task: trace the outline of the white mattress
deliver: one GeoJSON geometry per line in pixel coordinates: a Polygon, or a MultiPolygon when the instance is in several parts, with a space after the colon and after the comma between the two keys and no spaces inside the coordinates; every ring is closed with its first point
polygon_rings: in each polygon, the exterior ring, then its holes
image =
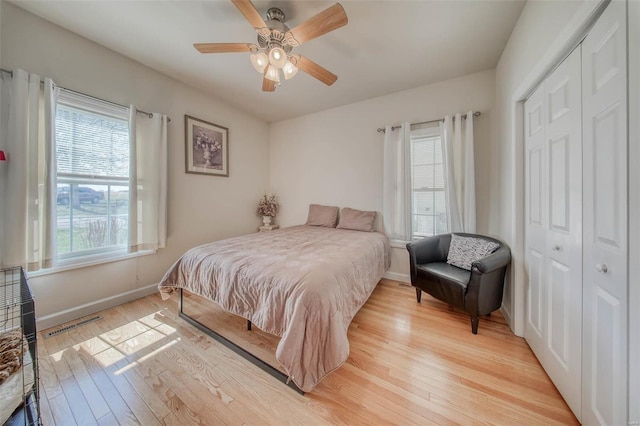
{"type": "Polygon", "coordinates": [[[31,389],[34,379],[33,363],[29,352],[27,351],[23,361],[23,367],[10,376],[5,382],[0,385],[0,424],[4,424],[18,406],[22,405],[23,399],[23,394],[31,389]]]}

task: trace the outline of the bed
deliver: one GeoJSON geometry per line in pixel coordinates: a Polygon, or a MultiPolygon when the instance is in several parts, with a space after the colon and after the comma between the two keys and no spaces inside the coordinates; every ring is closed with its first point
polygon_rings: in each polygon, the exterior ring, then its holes
{"type": "Polygon", "coordinates": [[[245,318],[265,332],[282,337],[276,349],[276,358],[288,376],[302,392],[309,392],[327,375],[345,363],[349,355],[348,328],[354,316],[365,303],[390,264],[390,246],[388,238],[383,233],[310,226],[296,226],[268,232],[252,234],[206,244],[189,250],[168,270],[158,287],[164,300],[178,289],[183,289],[217,303],[222,309],[245,318]]]}

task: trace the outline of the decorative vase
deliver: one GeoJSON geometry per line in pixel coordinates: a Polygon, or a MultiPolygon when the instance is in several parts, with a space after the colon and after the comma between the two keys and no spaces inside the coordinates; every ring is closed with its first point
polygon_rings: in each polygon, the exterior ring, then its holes
{"type": "Polygon", "coordinates": [[[271,224],[272,218],[271,216],[262,216],[262,218],[264,226],[269,226],[271,224]]]}
{"type": "Polygon", "coordinates": [[[213,154],[211,150],[206,146],[205,147],[203,153],[203,158],[205,161],[205,166],[212,166],[211,160],[213,156],[213,154]]]}

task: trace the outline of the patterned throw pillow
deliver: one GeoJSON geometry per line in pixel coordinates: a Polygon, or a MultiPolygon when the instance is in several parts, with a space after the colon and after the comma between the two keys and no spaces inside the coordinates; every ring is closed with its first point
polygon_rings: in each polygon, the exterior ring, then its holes
{"type": "Polygon", "coordinates": [[[447,263],[466,270],[471,270],[472,263],[487,256],[501,246],[498,243],[479,238],[459,236],[454,234],[453,233],[447,259],[447,263]]]}

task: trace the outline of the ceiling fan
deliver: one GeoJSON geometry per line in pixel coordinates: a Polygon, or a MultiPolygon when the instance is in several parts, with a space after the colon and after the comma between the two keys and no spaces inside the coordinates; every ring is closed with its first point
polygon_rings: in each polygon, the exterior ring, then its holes
{"type": "Polygon", "coordinates": [[[292,52],[293,48],[343,26],[347,24],[348,19],[343,7],[337,3],[290,30],[284,23],[285,15],[279,8],[270,8],[267,12],[267,22],[264,21],[250,0],[230,0],[258,33],[258,44],[248,43],[195,43],[194,47],[201,53],[224,53],[247,52],[253,53],[250,58],[252,64],[257,71],[263,74],[262,90],[266,92],[273,92],[280,83],[280,70],[286,80],[292,78],[300,69],[327,85],[331,85],[337,80],[337,76],[321,66],[303,56],[292,52]]]}

